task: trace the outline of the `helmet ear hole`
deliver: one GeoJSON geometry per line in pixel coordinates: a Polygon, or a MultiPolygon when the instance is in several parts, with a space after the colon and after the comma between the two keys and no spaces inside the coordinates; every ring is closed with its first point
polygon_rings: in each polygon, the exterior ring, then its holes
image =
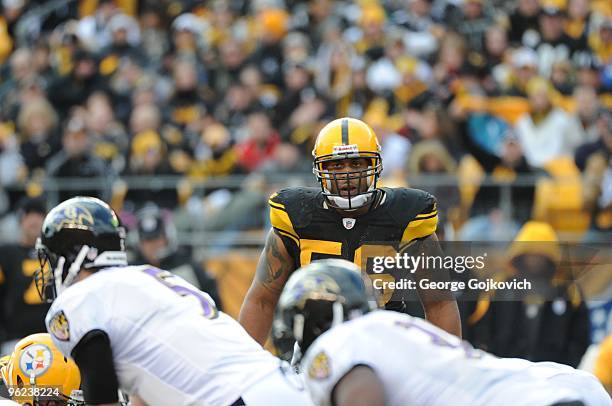
{"type": "Polygon", "coordinates": [[[19,387],[23,387],[24,385],[24,383],[21,377],[21,376],[18,375],[17,378],[17,386],[19,387]]]}

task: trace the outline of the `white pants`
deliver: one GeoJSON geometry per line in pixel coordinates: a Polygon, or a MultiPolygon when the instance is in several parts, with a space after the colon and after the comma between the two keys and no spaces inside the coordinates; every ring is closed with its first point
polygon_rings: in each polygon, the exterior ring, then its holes
{"type": "Polygon", "coordinates": [[[241,397],[246,406],[311,406],[313,403],[309,396],[304,384],[302,378],[293,372],[289,364],[284,363],[282,368],[278,369],[261,380],[245,391],[241,397]]]}

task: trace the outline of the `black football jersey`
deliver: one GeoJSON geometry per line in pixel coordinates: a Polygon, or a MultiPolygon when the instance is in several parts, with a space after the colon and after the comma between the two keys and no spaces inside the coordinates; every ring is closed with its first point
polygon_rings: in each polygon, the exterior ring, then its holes
{"type": "Polygon", "coordinates": [[[385,243],[398,249],[416,239],[425,237],[435,232],[437,225],[437,210],[435,198],[430,194],[421,190],[406,188],[381,188],[379,193],[383,193],[377,206],[368,212],[354,219],[342,216],[338,211],[327,207],[322,191],[316,188],[297,187],[284,189],[272,195],[269,201],[271,223],[276,233],[281,237],[293,259],[297,268],[319,259],[330,258],[342,258],[361,265],[362,252],[365,246],[385,243]]]}
{"type": "MultiPolygon", "coordinates": [[[[281,190],[270,197],[269,202],[271,223],[275,232],[283,241],[294,262],[295,269],[317,260],[328,258],[339,258],[351,261],[367,271],[373,256],[393,256],[412,241],[429,236],[436,231],[438,220],[436,198],[423,190],[404,188],[379,188],[378,204],[368,212],[356,218],[343,217],[339,212],[327,206],[325,197],[319,188],[294,187],[281,190]]],[[[416,316],[423,316],[422,310],[414,293],[412,298],[405,297],[400,301],[389,301],[386,305],[387,309],[407,312],[416,316]]]]}
{"type": "Polygon", "coordinates": [[[42,302],[33,280],[33,275],[40,267],[36,250],[16,244],[0,246],[0,319],[5,335],[4,340],[19,339],[27,335],[46,331],[44,320],[50,305],[42,302]]]}

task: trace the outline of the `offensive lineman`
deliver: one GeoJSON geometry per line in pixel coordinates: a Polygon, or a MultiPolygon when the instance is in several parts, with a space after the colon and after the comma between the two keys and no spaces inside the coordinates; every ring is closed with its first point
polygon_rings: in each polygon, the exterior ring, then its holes
{"type": "Polygon", "coordinates": [[[87,404],[118,404],[118,387],[129,394],[138,396],[148,405],[307,405],[311,403],[299,380],[276,358],[262,348],[229,316],[217,310],[209,296],[173,274],[150,266],[127,266],[124,239],[125,233],[112,209],[105,203],[95,198],[78,197],[62,202],[46,215],[38,245],[42,270],[37,273],[35,279],[42,297],[54,301],[46,318],[47,328],[57,346],[65,356],[73,358],[79,368],[84,399],[87,404]]]}
{"type": "Polygon", "coordinates": [[[520,359],[499,358],[474,348],[469,344],[423,320],[396,312],[376,310],[376,299],[361,278],[360,270],[351,263],[341,260],[324,260],[305,266],[291,276],[280,298],[276,322],[284,323],[301,347],[307,350],[302,363],[308,389],[316,405],[359,406],[397,405],[426,406],[448,405],[457,406],[502,405],[523,406],[611,406],[612,402],[598,380],[590,374],[567,366],[550,362],[535,363],[520,359]]]}

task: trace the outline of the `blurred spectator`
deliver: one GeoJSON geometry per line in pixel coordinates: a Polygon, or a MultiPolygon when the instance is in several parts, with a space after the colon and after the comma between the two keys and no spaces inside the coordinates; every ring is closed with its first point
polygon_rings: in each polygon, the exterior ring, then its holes
{"type": "MultiPolygon", "coordinates": [[[[153,130],[145,130],[137,133],[132,140],[129,158],[129,163],[123,175],[130,176],[149,176],[172,175],[176,174],[167,159],[167,147],[159,133],[153,130]]],[[[178,202],[177,190],[158,184],[141,188],[135,187],[128,190],[126,198],[129,203],[130,209],[136,210],[144,206],[148,201],[155,201],[161,208],[175,208],[178,202]]]]}
{"type": "Polygon", "coordinates": [[[392,128],[394,123],[392,119],[388,117],[384,111],[378,110],[385,107],[381,104],[379,108],[372,108],[365,114],[364,118],[376,133],[382,149],[381,156],[384,163],[384,170],[381,175],[383,179],[399,180],[405,178],[407,166],[413,167],[415,162],[411,160],[410,155],[412,144],[408,138],[396,133],[392,128]]]}
{"type": "Polygon", "coordinates": [[[194,156],[195,160],[189,171],[189,175],[195,178],[206,178],[212,176],[222,176],[231,174],[235,169],[237,161],[237,155],[228,129],[219,123],[209,123],[203,130],[194,150],[194,156]]]}
{"type": "Polygon", "coordinates": [[[281,69],[284,62],[284,58],[282,46],[282,40],[286,33],[288,26],[288,15],[284,10],[271,8],[260,11],[256,16],[258,27],[259,44],[250,59],[250,63],[257,65],[261,68],[264,78],[264,83],[275,84],[273,85],[282,86],[282,82],[281,69]]]}
{"type": "MultiPolygon", "coordinates": [[[[370,4],[365,3],[361,7],[361,12],[358,23],[358,35],[357,40],[354,45],[357,51],[364,56],[371,62],[375,61],[381,57],[384,53],[384,48],[386,40],[386,17],[384,8],[380,5],[373,2],[370,4]]],[[[344,37],[350,37],[346,31],[344,37]]]]}
{"type": "Polygon", "coordinates": [[[90,54],[81,50],[77,50],[73,56],[74,69],[67,75],[59,78],[50,84],[48,92],[50,100],[59,113],[60,117],[66,117],[70,108],[77,105],[82,105],[87,99],[92,92],[99,90],[104,90],[105,86],[98,72],[98,67],[95,58],[90,54]]]}
{"type": "Polygon", "coordinates": [[[448,183],[448,179],[440,184],[431,184],[426,177],[429,175],[445,175],[449,177],[456,171],[457,164],[441,142],[437,140],[428,140],[417,143],[411,150],[408,159],[408,179],[411,187],[425,190],[437,197],[440,219],[437,234],[439,238],[444,239],[445,233],[444,227],[446,226],[450,216],[453,214],[453,209],[459,207],[459,191],[456,185],[448,183]]]}
{"type": "Polygon", "coordinates": [[[533,43],[525,43],[523,44],[536,50],[539,56],[539,73],[546,77],[550,76],[552,66],[556,61],[567,60],[577,51],[586,49],[586,42],[583,40],[577,40],[567,35],[564,31],[564,24],[568,13],[563,9],[556,5],[543,5],[540,12],[539,21],[539,35],[533,43]]]}
{"type": "Polygon", "coordinates": [[[572,67],[570,61],[563,59],[554,62],[551,68],[550,79],[552,84],[557,91],[563,95],[571,95],[574,87],[573,79],[572,74],[572,67]]]}
{"type": "Polygon", "coordinates": [[[141,66],[145,64],[145,56],[140,47],[140,29],[136,21],[131,17],[124,14],[115,14],[109,21],[107,26],[111,36],[111,42],[99,51],[100,67],[100,71],[104,74],[108,74],[114,67],[118,65],[121,58],[129,58],[137,64],[141,66]]]}
{"type": "Polygon", "coordinates": [[[405,28],[407,32],[404,38],[406,49],[409,49],[412,56],[421,57],[427,59],[436,51],[438,44],[438,37],[443,29],[441,26],[435,24],[431,14],[432,2],[427,0],[412,0],[403,2],[404,8],[398,10],[393,13],[391,17],[395,23],[405,28]]]}
{"type": "Polygon", "coordinates": [[[39,236],[43,221],[47,211],[43,200],[26,198],[20,202],[18,211],[20,230],[19,228],[20,238],[18,243],[0,246],[0,343],[0,353],[7,353],[16,341],[29,334],[44,331],[45,327],[44,320],[50,305],[42,302],[33,280],[33,275],[40,267],[35,246],[36,240],[39,236]]]}
{"type": "Polygon", "coordinates": [[[600,133],[599,140],[582,146],[577,150],[575,158],[577,164],[584,172],[584,197],[586,208],[593,214],[589,233],[585,236],[585,240],[595,242],[599,241],[604,242],[609,241],[612,236],[612,115],[608,112],[604,112],[596,122],[600,133]]]}
{"type": "Polygon", "coordinates": [[[578,85],[592,87],[599,92],[601,89],[601,76],[602,66],[599,60],[591,54],[584,53],[575,58],[574,64],[576,67],[576,84],[578,85]]]}
{"type": "Polygon", "coordinates": [[[583,144],[596,141],[599,137],[599,130],[597,125],[597,121],[602,111],[602,109],[596,92],[594,88],[587,86],[578,86],[574,89],[573,96],[576,106],[576,114],[580,124],[581,132],[579,136],[580,143],[583,144]]]}
{"type": "Polygon", "coordinates": [[[24,161],[19,151],[19,145],[17,137],[10,125],[3,123],[0,126],[0,187],[5,187],[24,180],[27,173],[27,169],[24,165],[24,161]]]}
{"type": "Polygon", "coordinates": [[[245,169],[249,171],[255,170],[273,155],[275,149],[280,141],[280,136],[274,129],[268,116],[262,111],[257,111],[250,114],[247,121],[247,138],[237,145],[238,151],[238,163],[245,169]]]}
{"type": "Polygon", "coordinates": [[[523,47],[513,52],[512,57],[512,71],[510,79],[511,83],[507,93],[514,96],[526,96],[527,83],[534,78],[537,77],[538,61],[538,56],[536,52],[529,48],[523,47]]]}
{"type": "Polygon", "coordinates": [[[565,33],[575,41],[579,43],[585,48],[588,37],[588,34],[591,30],[591,26],[589,4],[589,0],[569,0],[567,6],[567,12],[568,14],[564,29],[565,33]]]}
{"type": "Polygon", "coordinates": [[[165,18],[162,7],[153,5],[146,5],[140,20],[142,32],[141,37],[142,48],[146,58],[150,60],[151,64],[155,65],[160,62],[163,56],[170,49],[170,43],[165,31],[165,18]]]}
{"type": "Polygon", "coordinates": [[[60,149],[58,136],[56,132],[56,128],[58,124],[58,117],[50,103],[44,99],[39,99],[22,106],[17,119],[17,123],[21,139],[20,151],[25,163],[31,175],[35,173],[37,169],[44,169],[48,159],[60,149]]]}
{"type": "Polygon", "coordinates": [[[460,75],[465,70],[466,56],[468,48],[465,39],[457,34],[453,33],[447,33],[443,38],[440,46],[437,61],[433,68],[433,75],[434,79],[437,84],[436,89],[436,96],[443,101],[450,99],[452,91],[456,89],[456,81],[460,75]]]}
{"type": "Polygon", "coordinates": [[[165,212],[154,206],[149,206],[138,212],[137,232],[138,236],[138,251],[131,264],[146,264],[166,270],[184,279],[201,290],[209,294],[216,304],[218,309],[222,309],[222,304],[215,279],[198,263],[190,259],[191,255],[187,249],[179,246],[176,233],[170,214],[165,212]]]}
{"type": "Polygon", "coordinates": [[[312,169],[311,163],[306,160],[302,159],[300,150],[295,145],[288,143],[281,143],[275,148],[274,153],[271,159],[267,161],[256,172],[272,179],[278,180],[279,175],[286,176],[294,176],[299,177],[311,173],[312,169]]]}
{"type": "Polygon", "coordinates": [[[236,39],[230,38],[219,45],[219,64],[212,73],[211,81],[214,85],[214,89],[217,94],[223,94],[226,92],[230,85],[238,81],[240,74],[245,63],[247,54],[245,52],[244,45],[236,39]]]}
{"type": "Polygon", "coordinates": [[[592,129],[597,136],[597,137],[594,141],[584,144],[577,148],[575,155],[575,161],[578,168],[583,172],[587,166],[590,159],[599,156],[602,162],[606,162],[612,155],[612,119],[610,111],[598,111],[596,114],[596,120],[592,129]]]}
{"type": "MultiPolygon", "coordinates": [[[[504,190],[512,180],[518,176],[525,176],[534,175],[535,173],[528,163],[519,139],[513,131],[508,130],[504,133],[499,145],[489,148],[481,143],[470,133],[465,113],[461,108],[459,103],[454,103],[450,109],[452,115],[460,124],[459,132],[463,145],[478,162],[486,173],[485,181],[497,181],[503,184],[481,185],[475,197],[469,212],[470,222],[489,221],[488,216],[501,205],[504,194],[504,190]]],[[[535,188],[533,185],[517,185],[509,189],[510,205],[512,209],[511,217],[515,222],[522,223],[531,218],[533,209],[535,188]]],[[[464,233],[471,227],[466,225],[464,233]]]]}
{"type": "Polygon", "coordinates": [[[523,358],[533,361],[553,361],[577,367],[583,355],[590,344],[588,311],[577,285],[560,267],[561,251],[555,232],[549,224],[531,221],[525,224],[517,236],[510,250],[509,278],[525,279],[531,282],[532,287],[528,293],[510,290],[498,291],[482,299],[473,315],[466,336],[474,345],[498,356],[523,358]]]}
{"type": "Polygon", "coordinates": [[[515,11],[510,16],[510,29],[509,38],[512,44],[530,44],[533,38],[538,36],[538,26],[539,4],[538,0],[518,0],[518,5],[515,11]]]}
{"type": "Polygon", "coordinates": [[[461,34],[467,41],[467,46],[470,51],[477,52],[482,52],[484,48],[484,41],[485,33],[488,28],[493,22],[493,18],[488,13],[486,9],[486,5],[484,0],[466,0],[462,2],[461,10],[461,14],[457,15],[457,19],[451,22],[451,27],[461,34]]]}
{"type": "Polygon", "coordinates": [[[438,103],[433,102],[426,105],[415,124],[415,128],[417,132],[418,139],[423,140],[431,140],[436,139],[440,141],[455,160],[459,159],[463,153],[463,149],[460,141],[457,136],[458,134],[456,124],[450,117],[447,111],[438,103]]]}
{"type": "Polygon", "coordinates": [[[579,137],[581,133],[577,120],[561,109],[553,106],[554,91],[551,85],[547,80],[540,78],[535,78],[529,81],[527,88],[531,112],[520,117],[516,125],[516,132],[528,163],[535,167],[542,167],[550,160],[563,156],[572,156],[574,149],[583,141],[579,137]]]}
{"type": "Polygon", "coordinates": [[[242,84],[233,84],[228,89],[223,100],[218,104],[214,114],[220,121],[227,125],[231,132],[235,133],[243,131],[246,125],[247,117],[251,110],[255,109],[258,105],[248,87],[242,84]]]}
{"type": "MultiPolygon", "coordinates": [[[[46,165],[46,172],[49,177],[58,179],[65,178],[97,178],[102,179],[109,176],[110,174],[103,161],[92,153],[92,140],[86,129],[86,124],[82,113],[74,113],[66,124],[62,140],[63,149],[49,159],[46,165]]],[[[93,189],[87,188],[79,190],[70,189],[70,190],[61,191],[59,195],[59,200],[63,201],[75,196],[88,195],[105,199],[104,186],[99,189],[93,189]]]]}
{"type": "Polygon", "coordinates": [[[290,63],[297,64],[304,63],[308,60],[311,53],[310,45],[310,41],[307,35],[299,32],[294,32],[288,34],[283,41],[283,53],[286,63],[290,63]]]}
{"type": "Polygon", "coordinates": [[[126,131],[122,124],[115,119],[111,101],[107,94],[100,92],[95,92],[88,98],[86,106],[86,122],[87,130],[91,138],[92,146],[94,155],[102,159],[115,173],[119,173],[125,168],[126,160],[129,144],[129,140],[126,131]]]}
{"type": "MultiPolygon", "coordinates": [[[[174,124],[183,128],[187,128],[197,123],[206,114],[207,109],[203,99],[200,94],[198,84],[199,82],[197,68],[195,64],[188,60],[183,59],[179,59],[175,61],[173,69],[173,75],[175,92],[169,101],[168,106],[169,121],[174,124]]],[[[194,127],[193,130],[198,130],[194,127]]]]}
{"type": "Polygon", "coordinates": [[[202,22],[198,17],[191,13],[186,13],[179,16],[173,21],[172,26],[173,31],[172,44],[175,56],[180,57],[190,57],[195,58],[200,46],[199,37],[201,35],[203,28],[202,22]]]}
{"type": "MultiPolygon", "coordinates": [[[[507,33],[506,29],[499,25],[492,25],[487,30],[485,34],[485,39],[484,50],[481,56],[483,60],[481,62],[477,59],[472,62],[479,71],[479,75],[484,79],[483,82],[484,89],[490,94],[495,94],[499,93],[500,89],[508,80],[510,73],[510,65],[506,63],[509,58],[507,33]]],[[[473,54],[472,58],[475,59],[473,54]]]]}
{"type": "Polygon", "coordinates": [[[311,85],[311,76],[309,71],[304,64],[288,62],[283,68],[284,74],[284,80],[286,84],[286,91],[281,97],[278,105],[275,110],[275,123],[278,129],[290,119],[291,114],[303,104],[308,102],[308,100],[317,96],[315,89],[311,85]]]}
{"type": "Polygon", "coordinates": [[[612,16],[607,16],[606,20],[601,23],[598,30],[593,30],[592,34],[589,38],[589,43],[590,47],[601,63],[605,65],[612,63],[612,16]]]}
{"type": "Polygon", "coordinates": [[[76,33],[80,41],[89,52],[97,53],[102,49],[108,46],[111,42],[111,34],[108,28],[108,24],[111,19],[118,11],[117,7],[114,0],[100,0],[96,8],[95,12],[91,15],[83,17],[78,23],[76,33]]]}

